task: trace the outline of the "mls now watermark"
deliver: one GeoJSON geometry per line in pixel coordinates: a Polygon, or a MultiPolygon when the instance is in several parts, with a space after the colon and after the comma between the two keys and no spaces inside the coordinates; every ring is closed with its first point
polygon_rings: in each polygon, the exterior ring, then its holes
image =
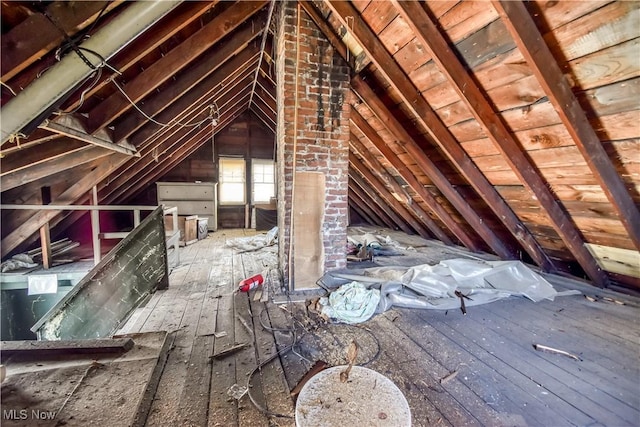
{"type": "Polygon", "coordinates": [[[10,410],[2,409],[2,418],[6,420],[53,420],[56,416],[56,412],[54,411],[35,409],[8,409],[10,410]]]}

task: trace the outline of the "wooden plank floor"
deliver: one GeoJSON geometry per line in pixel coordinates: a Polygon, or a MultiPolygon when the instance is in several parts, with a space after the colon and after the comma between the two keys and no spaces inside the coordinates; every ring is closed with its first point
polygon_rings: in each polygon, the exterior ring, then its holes
{"type": "MultiPolygon", "coordinates": [[[[249,230],[222,230],[181,250],[181,264],[171,272],[169,290],[159,291],[129,319],[122,332],[171,330],[173,343],[146,425],[239,426],[293,426],[294,403],[289,392],[317,359],[335,365],[346,363],[346,347],[355,339],[359,347],[358,362],[387,376],[402,390],[410,405],[414,426],[640,426],[640,308],[639,299],[578,285],[563,279],[552,280],[558,290],[579,287],[594,295],[611,297],[593,302],[581,295],[557,297],[555,301],[532,302],[516,297],[481,306],[469,307],[466,317],[459,311],[392,309],[358,326],[326,324],[302,303],[289,302],[279,306],[254,300],[254,293],[233,293],[239,281],[276,263],[275,249],[240,254],[225,246],[226,239],[255,234],[249,230]],[[283,352],[253,376],[251,394],[262,410],[257,409],[246,394],[237,401],[226,393],[233,384],[246,385],[248,376],[258,365],[274,356],[279,350],[283,352]],[[580,362],[565,356],[536,351],[532,344],[542,344],[568,351],[581,357],[580,362]],[[220,360],[209,357],[238,344],[248,344],[240,351],[220,360]],[[445,383],[440,380],[455,372],[455,376],[445,383]],[[267,416],[262,411],[283,416],[267,416]]],[[[381,257],[376,260],[380,265],[430,263],[467,255],[466,251],[389,230],[383,232],[411,249],[403,257],[381,257]]],[[[278,290],[275,282],[270,284],[270,296],[278,290]]],[[[352,229],[355,234],[373,229],[352,229]]]]}

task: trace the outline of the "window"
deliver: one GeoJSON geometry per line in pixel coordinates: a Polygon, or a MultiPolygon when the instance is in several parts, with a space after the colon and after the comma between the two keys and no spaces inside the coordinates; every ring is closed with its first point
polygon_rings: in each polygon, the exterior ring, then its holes
{"type": "Polygon", "coordinates": [[[246,203],[245,188],[245,160],[236,158],[221,158],[219,160],[219,188],[220,194],[219,203],[222,205],[237,205],[246,203]]]}
{"type": "Polygon", "coordinates": [[[253,193],[252,197],[253,203],[268,203],[271,198],[275,196],[275,171],[274,162],[271,160],[262,160],[252,159],[252,183],[253,193]]]}

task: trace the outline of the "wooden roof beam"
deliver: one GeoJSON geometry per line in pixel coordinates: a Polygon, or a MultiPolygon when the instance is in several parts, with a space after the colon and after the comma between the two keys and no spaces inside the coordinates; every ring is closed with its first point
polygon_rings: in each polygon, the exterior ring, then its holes
{"type": "MultiPolygon", "coordinates": [[[[201,138],[194,138],[188,141],[174,152],[171,157],[162,161],[145,175],[144,179],[137,182],[120,197],[118,198],[118,202],[124,201],[134,196],[142,190],[150,183],[154,182],[185,159],[192,153],[204,144],[211,141],[211,133],[203,135],[201,138]]],[[[214,135],[219,132],[231,123],[247,110],[248,106],[248,97],[249,89],[247,89],[246,95],[232,106],[230,106],[229,113],[224,117],[216,128],[214,135]]]]}
{"type": "Polygon", "coordinates": [[[355,56],[349,53],[349,51],[342,39],[337,36],[332,28],[325,19],[318,11],[311,1],[301,0],[300,4],[307,14],[329,41],[339,54],[348,64],[351,70],[356,70],[355,56]]]}
{"type": "Polygon", "coordinates": [[[428,212],[424,211],[419,204],[415,203],[407,192],[396,181],[386,170],[382,164],[374,157],[354,133],[350,133],[350,142],[351,150],[358,153],[362,157],[364,161],[363,165],[372,176],[377,176],[379,181],[391,187],[392,195],[397,194],[393,197],[404,205],[406,209],[421,221],[431,232],[437,238],[446,244],[453,245],[454,243],[451,239],[430,216],[428,212]]]}
{"type": "MultiPolygon", "coordinates": [[[[159,122],[170,123],[172,128],[180,127],[178,122],[187,123],[192,119],[187,118],[195,107],[215,101],[216,96],[220,96],[221,90],[225,93],[236,88],[237,83],[247,75],[250,67],[257,62],[257,50],[251,49],[246,49],[232,59],[215,73],[211,75],[170,107],[157,116],[159,122]]],[[[131,142],[137,146],[144,146],[166,133],[168,127],[149,122],[131,137],[131,142]]]]}
{"type": "MultiPolygon", "coordinates": [[[[457,238],[469,249],[473,251],[480,251],[482,248],[475,239],[476,235],[470,235],[460,224],[453,220],[450,214],[440,205],[432,194],[424,188],[414,175],[398,157],[395,153],[356,110],[352,108],[350,117],[354,125],[363,132],[380,153],[387,158],[410,186],[427,204],[457,238]]],[[[514,254],[502,241],[475,212],[457,192],[435,165],[411,139],[407,140],[399,139],[404,142],[403,146],[425,173],[434,183],[438,189],[444,188],[446,192],[441,191],[444,195],[483,239],[492,250],[502,258],[512,258],[514,254]]],[[[367,98],[362,98],[367,102],[367,98]]]]}
{"type": "MultiPolygon", "coordinates": [[[[168,170],[175,166],[178,163],[174,162],[168,163],[167,159],[162,161],[164,168],[157,167],[151,177],[149,177],[147,181],[140,181],[136,183],[138,185],[133,189],[139,192],[146,185],[150,182],[155,182],[155,180],[168,170]]],[[[85,213],[81,212],[70,212],[68,215],[58,221],[53,222],[56,226],[56,232],[59,234],[77,221],[85,213]]],[[[221,122],[222,128],[233,121],[241,113],[236,113],[234,117],[226,118],[221,122]]],[[[179,150],[187,152],[191,152],[192,145],[188,143],[183,146],[179,150]]],[[[130,188],[120,200],[124,200],[133,195],[135,195],[130,188]]],[[[78,200],[79,203],[90,201],[90,196],[87,196],[78,200]]],[[[205,138],[200,142],[204,143],[209,138],[205,138]]]]}
{"type": "Polygon", "coordinates": [[[374,201],[367,197],[367,196],[353,180],[353,178],[349,177],[349,196],[360,202],[360,206],[368,212],[372,218],[378,218],[378,225],[395,230],[399,228],[394,225],[393,221],[378,207],[374,201]]]}
{"type": "Polygon", "coordinates": [[[381,213],[384,216],[388,218],[387,226],[392,229],[397,230],[399,229],[408,234],[415,234],[415,231],[405,223],[405,222],[376,191],[374,191],[370,184],[363,178],[359,174],[353,167],[351,167],[349,173],[350,180],[354,183],[354,191],[364,201],[370,201],[374,205],[371,209],[381,213]]]}
{"type": "MultiPolygon", "coordinates": [[[[134,78],[123,87],[128,96],[133,102],[137,102],[189,64],[189,62],[197,57],[261,9],[268,2],[265,0],[257,1],[243,1],[235,3],[217,16],[209,23],[134,78]]],[[[129,102],[120,92],[116,92],[89,111],[88,127],[90,133],[103,128],[132,107],[129,102]]]]}
{"type": "Polygon", "coordinates": [[[264,101],[259,97],[255,97],[253,102],[249,108],[270,130],[272,130],[275,135],[277,122],[276,121],[276,116],[270,111],[268,107],[264,105],[264,101]]]}
{"type": "MultiPolygon", "coordinates": [[[[214,7],[217,1],[189,1],[182,4],[166,17],[156,24],[152,30],[135,39],[128,47],[109,60],[109,65],[123,73],[136,64],[145,56],[181,31],[192,22],[198,19],[209,10],[214,7]]],[[[110,83],[112,78],[116,77],[115,73],[109,73],[103,70],[103,74],[99,81],[83,97],[87,99],[95,94],[110,83]]],[[[78,108],[81,104],[81,91],[76,91],[64,105],[64,109],[68,111],[78,108]]],[[[114,138],[118,140],[123,138],[114,138]]]]}
{"type": "Polygon", "coordinates": [[[467,71],[464,66],[453,52],[431,18],[420,3],[392,0],[397,10],[411,28],[424,48],[431,53],[434,61],[452,84],[473,115],[520,180],[537,198],[539,202],[550,218],[553,226],[577,261],[595,284],[601,287],[608,287],[609,279],[585,245],[584,239],[569,215],[556,198],[529,158],[520,146],[467,71]]]}
{"type": "MultiPolygon", "coordinates": [[[[431,179],[444,196],[480,235],[480,230],[490,238],[497,238],[492,230],[482,230],[483,227],[488,228],[485,222],[466,201],[433,162],[426,155],[404,127],[367,83],[360,76],[355,76],[352,80],[352,88],[397,140],[402,142],[405,149],[414,159],[423,172],[431,179]]],[[[533,235],[522,223],[505,201],[479,170],[473,165],[467,162],[467,168],[471,175],[477,175],[483,178],[473,182],[473,187],[479,195],[505,226],[539,266],[547,271],[555,271],[555,267],[533,235]]],[[[488,245],[495,251],[493,245],[488,245]]],[[[466,154],[460,156],[465,159],[466,154]]]]}
{"type": "MultiPolygon", "coordinates": [[[[144,157],[154,146],[171,137],[178,132],[185,132],[189,129],[181,127],[178,122],[183,123],[193,123],[202,120],[204,110],[202,106],[206,104],[209,99],[217,99],[237,86],[247,74],[237,74],[237,67],[247,61],[251,63],[256,61],[257,50],[250,56],[250,50],[246,50],[246,55],[244,51],[231,61],[198,85],[196,90],[190,92],[156,117],[159,121],[172,122],[169,127],[161,126],[151,121],[130,138],[144,157]]],[[[111,179],[116,179],[133,165],[135,158],[118,170],[111,179]]]]}
{"type": "Polygon", "coordinates": [[[77,119],[71,115],[64,115],[53,121],[45,120],[39,127],[43,129],[94,145],[113,151],[132,156],[138,157],[140,156],[135,147],[125,140],[122,140],[117,144],[112,141],[110,136],[106,130],[101,130],[94,135],[91,135],[86,132],[80,120],[77,119]]]}
{"type": "MultiPolygon", "coordinates": [[[[391,56],[379,42],[373,32],[359,19],[352,20],[348,26],[346,16],[359,17],[357,10],[346,2],[325,0],[344,26],[350,30],[353,35],[392,87],[397,90],[407,108],[411,110],[413,117],[423,125],[429,132],[434,141],[467,181],[503,221],[509,221],[517,218],[497,191],[491,184],[473,161],[467,154],[413,84],[391,56]]],[[[543,250],[535,251],[535,245],[539,245],[523,225],[519,221],[512,221],[513,226],[508,228],[530,253],[535,261],[546,271],[556,271],[555,267],[543,250]]],[[[379,117],[387,127],[392,126],[394,122],[390,114],[385,117],[379,117]]],[[[360,77],[355,77],[352,81],[352,85],[360,77]]]]}
{"type": "Polygon", "coordinates": [[[348,194],[349,206],[350,206],[357,210],[358,214],[361,216],[371,225],[384,226],[384,222],[377,217],[361,199],[352,191],[351,187],[352,185],[350,183],[348,194]]]}
{"type": "Polygon", "coordinates": [[[85,145],[76,150],[68,151],[62,155],[51,158],[46,158],[44,161],[28,165],[27,167],[5,173],[3,164],[3,172],[0,181],[0,188],[4,191],[38,180],[59,172],[71,169],[79,165],[84,164],[113,153],[112,151],[99,147],[85,145]]]}
{"type": "MultiPolygon", "coordinates": [[[[182,128],[178,127],[178,131],[166,139],[159,141],[152,145],[147,147],[141,158],[131,166],[122,168],[123,173],[103,187],[101,186],[99,194],[100,200],[104,200],[104,203],[113,203],[119,200],[122,200],[122,196],[130,186],[134,185],[140,181],[144,181],[144,177],[158,164],[158,159],[166,153],[174,154],[172,150],[183,145],[185,140],[197,139],[204,135],[210,135],[211,129],[211,124],[206,124],[201,127],[182,128]],[[140,176],[142,172],[144,175],[140,176]]],[[[227,89],[224,94],[219,98],[221,108],[226,108],[228,104],[234,105],[248,95],[247,89],[251,83],[249,74],[242,81],[242,90],[234,92],[227,89]]]]}
{"type": "MultiPolygon", "coordinates": [[[[177,75],[175,80],[169,85],[159,92],[151,94],[145,98],[142,108],[147,115],[155,117],[187,95],[193,97],[204,90],[207,85],[203,83],[211,75],[221,70],[217,79],[221,80],[246,63],[248,55],[257,55],[258,50],[254,45],[249,46],[250,42],[259,34],[259,26],[264,24],[261,19],[255,19],[238,29],[229,40],[209,55],[204,55],[192,63],[188,69],[177,75]]],[[[133,111],[115,122],[114,138],[116,141],[127,138],[149,121],[137,111],[133,111]]],[[[172,120],[165,115],[157,119],[161,122],[166,122],[172,120]]]]}
{"type": "Polygon", "coordinates": [[[494,1],[492,3],[549,99],[602,189],[613,206],[636,248],[640,250],[640,212],[603,147],[554,57],[529,13],[521,1],[494,1]]]}
{"type": "Polygon", "coordinates": [[[409,226],[415,230],[421,236],[427,238],[432,238],[432,235],[427,230],[402,203],[400,203],[384,185],[382,181],[370,172],[368,168],[351,152],[349,155],[349,162],[351,166],[370,186],[380,197],[385,204],[392,210],[396,212],[399,217],[399,225],[403,230],[409,226]]]}
{"type": "MultiPolygon", "coordinates": [[[[349,196],[351,197],[348,197],[348,204],[349,208],[353,209],[361,218],[369,224],[374,225],[379,225],[374,222],[369,216],[361,207],[359,203],[355,201],[353,197],[349,196]]],[[[349,215],[349,222],[351,222],[351,219],[349,215]]]]}
{"type": "MultiPolygon", "coordinates": [[[[126,156],[115,152],[102,162],[93,170],[66,189],[57,197],[51,202],[58,204],[74,204],[79,198],[83,196],[98,182],[105,178],[114,170],[126,160],[126,156]]],[[[1,251],[1,255],[3,258],[12,251],[19,245],[35,233],[37,233],[41,227],[60,213],[62,211],[50,210],[36,212],[26,221],[16,227],[2,240],[0,245],[1,251]]]]}
{"type": "MultiPolygon", "coordinates": [[[[64,39],[60,29],[54,25],[44,14],[38,13],[30,16],[24,21],[2,36],[2,60],[0,64],[1,69],[2,81],[7,82],[47,53],[58,46],[64,39]]],[[[117,1],[108,1],[75,2],[57,1],[53,2],[46,7],[46,13],[67,34],[71,36],[92,24],[102,12],[103,16],[121,4],[122,0],[117,1]]]]}

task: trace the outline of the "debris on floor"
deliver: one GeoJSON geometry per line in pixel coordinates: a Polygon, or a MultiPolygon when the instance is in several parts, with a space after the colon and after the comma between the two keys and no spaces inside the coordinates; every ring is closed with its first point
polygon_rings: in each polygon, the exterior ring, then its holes
{"type": "Polygon", "coordinates": [[[253,236],[231,238],[225,242],[226,246],[234,249],[240,253],[247,252],[256,251],[266,247],[272,246],[277,244],[278,227],[274,227],[266,233],[257,234],[253,236]]]}
{"type": "Polygon", "coordinates": [[[562,350],[547,346],[539,344],[533,344],[534,349],[538,351],[561,355],[571,358],[578,361],[582,361],[582,359],[578,356],[572,353],[562,350]]]}
{"type": "Polygon", "coordinates": [[[352,274],[340,272],[329,272],[321,279],[321,283],[339,286],[323,303],[323,313],[332,318],[348,323],[355,323],[368,319],[370,307],[364,307],[365,290],[373,291],[379,289],[379,303],[376,312],[382,312],[394,307],[448,310],[458,308],[466,315],[467,307],[491,302],[511,296],[523,296],[535,302],[547,299],[552,300],[559,295],[579,294],[578,291],[558,293],[548,281],[519,261],[483,261],[463,259],[442,260],[438,265],[420,265],[412,267],[388,266],[360,270],[360,274],[352,274]]]}
{"type": "Polygon", "coordinates": [[[371,233],[366,233],[359,236],[347,236],[347,259],[351,261],[357,261],[372,260],[374,256],[401,256],[407,251],[414,250],[413,248],[401,245],[397,242],[388,236],[375,235],[371,233]]]}
{"type": "Polygon", "coordinates": [[[321,314],[336,321],[351,324],[361,323],[369,319],[375,312],[380,300],[380,291],[376,289],[368,289],[364,284],[354,281],[340,287],[337,291],[331,292],[329,296],[321,298],[319,302],[321,309],[321,314]]]}

